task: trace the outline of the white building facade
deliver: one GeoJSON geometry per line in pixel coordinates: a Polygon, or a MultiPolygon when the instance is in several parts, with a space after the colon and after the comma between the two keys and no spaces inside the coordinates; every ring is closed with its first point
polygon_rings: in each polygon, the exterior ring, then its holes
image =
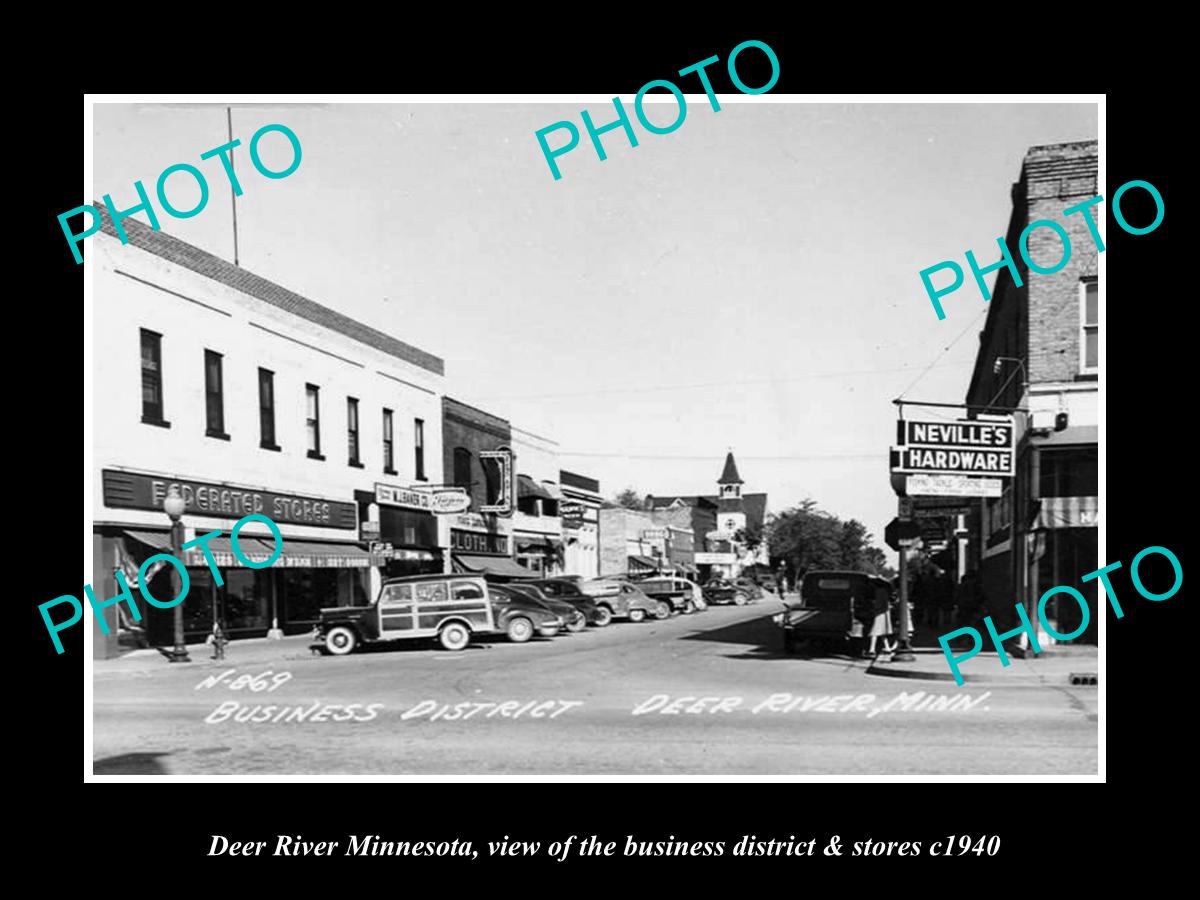
{"type": "MultiPolygon", "coordinates": [[[[320,607],[365,602],[375,595],[381,575],[413,568],[441,571],[445,565],[435,517],[403,490],[443,482],[441,436],[442,360],[130,218],[123,222],[130,244],[120,244],[107,217],[93,242],[94,310],[93,585],[98,601],[118,593],[113,571],[119,568],[136,583],[138,565],[148,556],[171,550],[162,499],[174,488],[185,498],[184,541],[219,529],[223,535],[210,543],[220,574],[215,578],[198,548],[185,553],[191,588],[183,605],[187,640],[203,640],[216,618],[232,637],[311,630],[320,607]],[[230,551],[229,532],[235,522],[252,511],[270,517],[283,533],[283,556],[267,569],[249,569],[230,551]],[[378,485],[393,488],[380,505],[378,485]]],[[[105,610],[109,635],[96,631],[96,656],[113,655],[119,641],[166,645],[171,611],[148,609],[134,588],[145,620],[134,622],[120,603],[105,610]]],[[[147,573],[147,588],[162,600],[172,598],[169,568],[147,573]]],[[[240,535],[263,540],[264,559],[275,544],[265,524],[249,523],[240,535]]]]}

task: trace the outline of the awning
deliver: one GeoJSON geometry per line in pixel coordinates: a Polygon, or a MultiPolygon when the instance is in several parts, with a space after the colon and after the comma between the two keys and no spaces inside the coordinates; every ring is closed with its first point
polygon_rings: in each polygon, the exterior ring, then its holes
{"type": "Polygon", "coordinates": [[[546,552],[564,543],[560,538],[545,536],[547,537],[525,538],[516,539],[516,547],[518,552],[546,552]]]}
{"type": "Polygon", "coordinates": [[[657,571],[658,567],[658,563],[654,560],[643,556],[630,554],[628,557],[629,566],[630,570],[641,569],[646,569],[652,571],[657,571]]]}
{"type": "Polygon", "coordinates": [[[1089,528],[1097,527],[1098,517],[1098,497],[1048,497],[1040,498],[1040,510],[1034,525],[1034,529],[1089,528]]]}
{"type": "Polygon", "coordinates": [[[540,485],[535,482],[529,476],[522,474],[518,474],[518,497],[523,498],[530,497],[551,500],[557,499],[540,485]]]}
{"type": "MultiPolygon", "coordinates": [[[[284,537],[281,555],[272,564],[271,568],[365,568],[375,565],[383,565],[386,560],[380,556],[374,556],[356,545],[343,542],[322,543],[291,539],[284,537]]],[[[275,554],[274,540],[239,536],[238,544],[242,554],[253,563],[264,563],[275,554]]],[[[244,563],[234,554],[229,536],[219,536],[206,543],[217,566],[225,567],[244,567],[244,563]]],[[[187,566],[207,566],[203,550],[197,546],[185,551],[187,566]]]]}
{"type": "Polygon", "coordinates": [[[1052,431],[1045,435],[1035,435],[1031,437],[1031,442],[1041,447],[1061,445],[1085,445],[1098,443],[1098,425],[1078,425],[1068,427],[1060,431],[1052,431]]]}
{"type": "Polygon", "coordinates": [[[459,554],[455,554],[452,559],[460,568],[467,571],[509,578],[518,578],[535,579],[539,577],[538,573],[519,565],[508,556],[475,556],[459,554]]]}
{"type": "Polygon", "coordinates": [[[133,530],[125,530],[124,535],[162,552],[170,553],[172,550],[169,533],[161,533],[133,530]]]}

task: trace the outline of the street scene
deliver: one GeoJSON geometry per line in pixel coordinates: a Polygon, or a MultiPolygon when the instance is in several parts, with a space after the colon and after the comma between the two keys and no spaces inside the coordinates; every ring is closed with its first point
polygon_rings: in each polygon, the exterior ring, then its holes
{"type": "Polygon", "coordinates": [[[766,597],[753,605],[712,607],[702,612],[513,645],[501,639],[455,654],[427,647],[395,648],[341,657],[312,655],[299,639],[236,645],[221,663],[205,659],[185,667],[160,666],[153,658],[129,659],[99,672],[95,685],[95,762],[97,774],[219,774],[228,772],[312,774],[615,774],[661,776],[758,771],[853,775],[1088,772],[1096,768],[1096,689],[1069,685],[1067,671],[1081,660],[1058,660],[1048,671],[1020,664],[958,689],[953,682],[869,675],[869,662],[837,654],[801,658],[784,652],[771,616],[782,604],[766,597]],[[319,721],[298,717],[314,707],[341,706],[319,721]],[[979,705],[957,710],[938,700],[967,698],[979,705]],[[243,673],[266,678],[231,690],[243,673]],[[282,709],[299,710],[292,721],[272,721],[282,709]],[[211,687],[200,686],[230,670],[235,672],[211,687]],[[293,677],[273,688],[281,672],[293,677]],[[249,712],[274,707],[265,717],[249,712]]]}
{"type": "Polygon", "coordinates": [[[669,142],[621,145],[626,130],[601,129],[608,155],[552,180],[534,133],[555,117],[555,104],[360,103],[96,104],[94,197],[65,235],[86,260],[93,327],[89,617],[92,776],[843,776],[847,778],[1096,774],[1101,756],[1099,622],[1106,602],[1089,574],[1099,567],[1101,369],[1096,104],[809,104],[755,101],[696,121],[669,142]]]}

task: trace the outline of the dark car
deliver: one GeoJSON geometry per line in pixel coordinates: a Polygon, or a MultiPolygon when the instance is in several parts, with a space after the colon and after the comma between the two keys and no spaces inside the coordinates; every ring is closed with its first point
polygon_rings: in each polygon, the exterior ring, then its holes
{"type": "Polygon", "coordinates": [[[518,643],[529,641],[536,633],[544,637],[553,637],[565,623],[543,603],[526,593],[512,590],[507,586],[489,585],[488,589],[492,602],[497,630],[505,633],[511,642],[518,643]]]}
{"type": "Polygon", "coordinates": [[[523,594],[543,605],[563,620],[565,628],[569,632],[575,633],[585,630],[587,623],[586,615],[575,606],[563,600],[549,596],[527,582],[514,582],[503,586],[512,591],[523,594]]]}
{"type": "Polygon", "coordinates": [[[723,604],[744,605],[752,599],[752,593],[742,586],[734,582],[722,579],[711,581],[703,587],[704,597],[711,605],[723,604]]]}
{"type": "Polygon", "coordinates": [[[523,582],[524,585],[535,587],[549,597],[567,602],[584,614],[588,624],[603,628],[612,621],[613,613],[609,607],[600,605],[591,597],[583,593],[578,585],[574,581],[564,578],[553,578],[523,582]]]}
{"type": "Polygon", "coordinates": [[[805,640],[822,646],[843,645],[851,639],[862,637],[879,612],[887,610],[891,592],[887,582],[868,573],[852,571],[810,571],[804,577],[800,586],[800,600],[798,605],[788,607],[786,612],[773,617],[783,630],[784,652],[791,652],[798,641],[805,640]]]}
{"type": "Polygon", "coordinates": [[[698,590],[691,582],[684,579],[658,576],[636,581],[635,585],[652,599],[665,601],[674,612],[693,613],[697,608],[694,598],[694,592],[698,590]]]}
{"type": "Polygon", "coordinates": [[[609,577],[578,582],[581,591],[594,599],[599,605],[608,607],[615,618],[626,618],[635,624],[653,616],[666,619],[670,612],[669,608],[660,609],[660,602],[652,599],[630,582],[609,577]]]}

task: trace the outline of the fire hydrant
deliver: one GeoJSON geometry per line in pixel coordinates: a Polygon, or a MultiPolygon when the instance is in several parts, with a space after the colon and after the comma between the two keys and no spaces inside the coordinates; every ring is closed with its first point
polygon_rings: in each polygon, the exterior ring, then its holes
{"type": "Polygon", "coordinates": [[[217,660],[223,660],[225,657],[225,647],[228,642],[228,639],[225,634],[219,623],[214,622],[211,640],[213,648],[213,654],[212,659],[217,660]]]}

